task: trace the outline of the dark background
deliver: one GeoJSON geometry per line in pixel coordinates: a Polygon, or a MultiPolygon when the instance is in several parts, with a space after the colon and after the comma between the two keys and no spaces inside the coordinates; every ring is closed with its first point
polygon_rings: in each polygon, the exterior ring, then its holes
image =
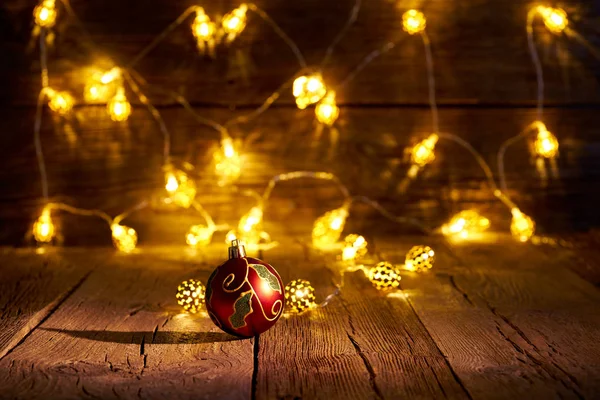
{"type": "MultiPolygon", "coordinates": [[[[375,198],[394,213],[420,218],[433,228],[454,213],[473,204],[488,214],[496,231],[507,230],[510,216],[491,197],[480,169],[468,153],[451,143],[439,143],[437,158],[403,196],[395,188],[407,172],[403,148],[431,132],[424,53],[420,38],[404,34],[400,17],[407,8],[421,8],[426,14],[434,52],[441,131],[455,134],[471,142],[496,170],[496,153],[501,143],[535,120],[536,75],[528,53],[525,31],[526,13],[535,3],[517,0],[449,0],[411,1],[364,0],[357,22],[337,47],[324,73],[326,83],[335,88],[367,54],[391,40],[403,39],[393,50],[376,60],[337,95],[342,114],[338,121],[339,143],[331,150],[329,132],[317,138],[312,109],[298,111],[289,92],[256,121],[233,128],[232,135],[244,144],[245,167],[238,187],[262,190],[272,174],[300,169],[333,171],[356,194],[375,198]]],[[[292,53],[264,21],[249,11],[247,28],[232,46],[220,46],[214,60],[199,55],[190,29],[192,16],[135,67],[155,89],[146,93],[161,112],[173,136],[173,156],[196,166],[193,176],[198,180],[199,200],[219,223],[234,224],[254,203],[231,188],[218,188],[208,164],[219,138],[161,92],[164,88],[183,94],[204,116],[222,122],[254,108],[300,69],[292,53]]],[[[536,219],[540,232],[588,231],[600,223],[597,207],[600,174],[599,87],[600,59],[574,38],[550,35],[538,19],[534,29],[545,73],[546,91],[545,123],[561,142],[560,179],[542,188],[525,141],[514,145],[507,153],[506,164],[510,194],[523,210],[536,219]]],[[[114,216],[155,193],[162,187],[162,136],[146,109],[128,93],[135,110],[126,125],[111,122],[102,106],[78,106],[69,122],[45,112],[42,133],[52,198],[83,208],[101,208],[114,216]]],[[[34,1],[6,0],[0,4],[0,136],[0,244],[24,245],[27,232],[43,204],[33,143],[33,120],[40,83],[39,51],[31,37],[34,1]]],[[[240,3],[231,1],[206,2],[151,0],[121,1],[77,0],[70,3],[91,36],[87,36],[60,6],[54,46],[49,50],[50,86],[71,91],[79,99],[91,66],[110,67],[109,57],[124,65],[190,5],[202,5],[211,17],[228,12],[240,3]]],[[[264,1],[256,1],[296,42],[311,66],[320,64],[325,51],[349,15],[354,1],[264,1]]],[[[340,204],[339,194],[331,185],[302,181],[277,189],[266,215],[268,230],[308,236],[313,218],[340,204]],[[285,225],[285,221],[300,214],[308,225],[285,225]]],[[[144,210],[124,222],[138,229],[141,244],[181,243],[188,226],[202,221],[194,213],[144,210]]],[[[62,214],[59,219],[66,245],[109,245],[109,228],[101,221],[62,214]]],[[[570,25],[593,45],[599,43],[600,2],[579,0],[559,3],[569,13],[570,25]]],[[[411,230],[385,221],[370,210],[357,205],[349,221],[349,230],[378,229],[392,233],[411,230]]]]}

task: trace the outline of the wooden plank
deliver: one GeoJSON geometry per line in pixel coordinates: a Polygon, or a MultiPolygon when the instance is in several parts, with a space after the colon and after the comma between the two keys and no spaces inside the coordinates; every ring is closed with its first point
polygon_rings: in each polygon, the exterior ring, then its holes
{"type": "MultiPolygon", "coordinates": [[[[197,277],[205,281],[217,262],[215,251],[204,262],[172,248],[145,251],[134,255],[115,255],[94,272],[64,304],[20,345],[0,362],[0,385],[3,395],[11,397],[44,398],[69,398],[90,396],[104,398],[138,397],[151,398],[249,398],[251,391],[253,360],[253,340],[238,340],[219,331],[205,314],[195,317],[180,314],[173,295],[178,282],[191,276],[197,277]]],[[[219,259],[223,258],[222,246],[219,246],[219,259]]]]}

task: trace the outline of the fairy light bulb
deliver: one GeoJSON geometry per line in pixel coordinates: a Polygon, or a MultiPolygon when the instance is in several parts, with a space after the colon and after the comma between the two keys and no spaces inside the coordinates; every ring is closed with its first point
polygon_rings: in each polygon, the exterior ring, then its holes
{"type": "Polygon", "coordinates": [[[538,156],[546,158],[554,158],[558,154],[559,144],[557,138],[552,133],[548,131],[545,125],[541,121],[536,121],[538,132],[534,145],[535,151],[538,156]]]}
{"type": "Polygon", "coordinates": [[[55,25],[57,14],[55,0],[43,0],[34,10],[34,15],[35,23],[39,26],[43,28],[50,28],[55,25]]]}
{"type": "Polygon", "coordinates": [[[238,230],[243,237],[252,236],[256,234],[260,234],[263,217],[263,211],[261,207],[255,206],[246,214],[241,218],[238,224],[238,230]]]}
{"type": "Polygon", "coordinates": [[[325,84],[320,73],[316,73],[314,74],[301,76],[295,79],[293,85],[293,94],[296,100],[296,103],[299,109],[304,109],[309,105],[319,102],[325,95],[327,91],[325,84]]]}
{"type": "Polygon", "coordinates": [[[106,102],[115,89],[114,84],[120,81],[122,76],[121,68],[117,67],[114,67],[107,71],[94,73],[88,80],[84,89],[84,98],[86,102],[94,103],[97,102],[106,102]]]}
{"type": "Polygon", "coordinates": [[[312,235],[312,242],[315,247],[324,249],[336,243],[339,239],[344,228],[346,220],[348,216],[348,211],[347,206],[343,206],[343,207],[327,212],[316,220],[313,226],[312,235]]]}
{"type": "Polygon", "coordinates": [[[191,226],[186,236],[186,243],[190,246],[195,248],[198,247],[204,247],[210,244],[215,229],[202,225],[195,225],[191,226]]]}
{"type": "Polygon", "coordinates": [[[58,92],[50,88],[46,88],[46,93],[49,99],[48,104],[49,108],[53,111],[62,116],[64,116],[70,113],[74,105],[75,101],[72,95],[65,91],[58,92]]]}
{"type": "Polygon", "coordinates": [[[383,261],[370,268],[368,271],[368,279],[372,282],[373,286],[379,290],[386,291],[397,289],[399,286],[401,278],[397,269],[389,262],[383,261]]]}
{"type": "Polygon", "coordinates": [[[205,297],[206,289],[202,283],[193,279],[189,279],[179,284],[177,288],[176,298],[177,302],[183,309],[183,310],[193,314],[198,313],[202,308],[205,302],[205,297]]]}
{"type": "Polygon", "coordinates": [[[319,122],[328,126],[332,126],[338,118],[340,110],[337,106],[336,101],[336,96],[335,92],[330,90],[322,100],[318,104],[315,109],[315,113],[316,117],[319,122]]]}
{"type": "Polygon", "coordinates": [[[56,229],[51,217],[51,208],[47,206],[43,209],[41,214],[36,221],[33,226],[33,235],[36,241],[40,243],[47,243],[51,242],[55,235],[56,229]]]}
{"type": "Polygon", "coordinates": [[[240,6],[224,16],[222,20],[222,27],[223,31],[227,36],[227,41],[230,42],[236,38],[244,29],[246,25],[246,14],[248,7],[246,4],[241,4],[240,6]]]}
{"type": "Polygon", "coordinates": [[[131,106],[127,99],[125,95],[125,91],[123,87],[119,87],[115,95],[107,105],[107,110],[110,117],[113,121],[118,122],[122,122],[127,120],[131,113],[131,106]]]}
{"type": "Polygon", "coordinates": [[[512,236],[518,240],[522,242],[526,242],[532,237],[535,232],[535,223],[532,218],[523,213],[516,207],[511,210],[512,216],[511,227],[510,227],[512,236]]]}
{"type": "Polygon", "coordinates": [[[136,232],[133,228],[115,223],[111,225],[112,238],[114,246],[119,250],[127,253],[133,251],[136,247],[138,238],[136,232]]]}
{"type": "Polygon", "coordinates": [[[426,18],[422,12],[414,9],[412,9],[405,12],[402,17],[403,23],[403,29],[411,35],[422,32],[426,27],[426,18]]]}
{"type": "Polygon", "coordinates": [[[423,167],[428,164],[435,160],[435,156],[434,152],[435,146],[439,138],[437,134],[431,134],[430,136],[419,143],[413,147],[411,154],[411,159],[414,165],[416,165],[419,167],[423,167]]]}
{"type": "Polygon", "coordinates": [[[315,300],[315,290],[309,281],[301,279],[290,281],[285,287],[285,300],[286,306],[292,313],[301,313],[317,306],[315,300]]]}
{"type": "Polygon", "coordinates": [[[354,261],[364,256],[367,252],[367,242],[364,237],[356,234],[349,234],[344,238],[345,246],[342,251],[342,261],[354,261]]]}
{"type": "Polygon", "coordinates": [[[215,172],[219,180],[219,185],[222,186],[235,182],[240,177],[242,169],[242,161],[240,156],[234,146],[231,138],[227,137],[221,141],[221,148],[215,152],[214,156],[215,168],[215,172]]]}
{"type": "Polygon", "coordinates": [[[442,233],[447,236],[457,236],[463,239],[467,239],[468,237],[486,231],[490,226],[490,222],[488,218],[481,216],[476,210],[464,210],[452,217],[450,221],[442,226],[442,233]]]}
{"type": "Polygon", "coordinates": [[[427,246],[419,245],[411,248],[408,252],[405,259],[405,269],[411,271],[420,272],[424,272],[431,269],[435,261],[435,252],[431,247],[427,246]]]}
{"type": "Polygon", "coordinates": [[[170,165],[165,166],[165,188],[169,195],[169,200],[176,205],[183,208],[189,208],[196,196],[196,185],[194,181],[188,177],[186,173],[176,168],[169,164],[170,165]]]}
{"type": "Polygon", "coordinates": [[[537,10],[540,14],[547,29],[556,34],[558,34],[564,31],[568,25],[568,21],[567,14],[563,9],[559,8],[555,8],[543,6],[538,6],[537,10]]]}

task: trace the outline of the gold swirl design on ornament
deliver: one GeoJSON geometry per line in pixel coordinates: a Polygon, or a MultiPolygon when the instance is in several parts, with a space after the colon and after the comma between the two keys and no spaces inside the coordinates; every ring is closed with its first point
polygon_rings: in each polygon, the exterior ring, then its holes
{"type": "Polygon", "coordinates": [[[234,273],[230,273],[224,280],[222,287],[223,290],[228,293],[232,293],[237,291],[241,289],[245,283],[249,283],[248,278],[248,273],[249,269],[248,264],[246,260],[244,260],[246,263],[246,271],[244,280],[241,283],[238,287],[232,289],[228,288],[229,285],[233,283],[235,279],[235,275],[234,273]]]}
{"type": "Polygon", "coordinates": [[[257,300],[257,302],[262,313],[265,319],[271,322],[276,320],[281,312],[283,308],[282,305],[282,301],[279,299],[274,302],[272,308],[271,307],[271,312],[275,314],[273,317],[268,317],[265,312],[262,304],[258,295],[251,284],[250,283],[250,287],[253,293],[257,300]],[[278,303],[281,303],[281,305],[276,313],[273,311],[275,307],[278,303]]]}

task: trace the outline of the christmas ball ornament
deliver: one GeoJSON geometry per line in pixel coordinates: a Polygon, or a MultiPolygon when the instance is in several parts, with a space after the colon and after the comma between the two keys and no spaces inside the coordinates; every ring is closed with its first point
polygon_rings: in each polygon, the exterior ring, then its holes
{"type": "Polygon", "coordinates": [[[285,288],[285,297],[286,305],[291,312],[300,313],[316,306],[315,299],[314,290],[309,281],[301,279],[290,281],[285,288]]]}
{"type": "Polygon", "coordinates": [[[205,289],[201,282],[191,279],[182,282],[178,287],[176,297],[178,303],[184,310],[194,314],[200,311],[205,301],[205,289]]]}
{"type": "Polygon", "coordinates": [[[368,276],[374,287],[380,290],[390,290],[398,288],[401,278],[396,268],[390,263],[385,261],[381,262],[370,268],[368,276]]]}
{"type": "Polygon", "coordinates": [[[206,291],[206,305],[208,313],[214,323],[225,332],[242,337],[251,337],[266,331],[274,325],[281,315],[284,307],[284,299],[283,286],[280,276],[272,266],[258,259],[247,257],[244,246],[239,244],[237,240],[233,240],[229,252],[229,260],[217,267],[208,280],[206,291]]]}
{"type": "Polygon", "coordinates": [[[405,268],[411,271],[422,272],[426,271],[432,268],[435,261],[435,251],[428,246],[415,246],[410,249],[406,256],[405,264],[405,268]]]}

